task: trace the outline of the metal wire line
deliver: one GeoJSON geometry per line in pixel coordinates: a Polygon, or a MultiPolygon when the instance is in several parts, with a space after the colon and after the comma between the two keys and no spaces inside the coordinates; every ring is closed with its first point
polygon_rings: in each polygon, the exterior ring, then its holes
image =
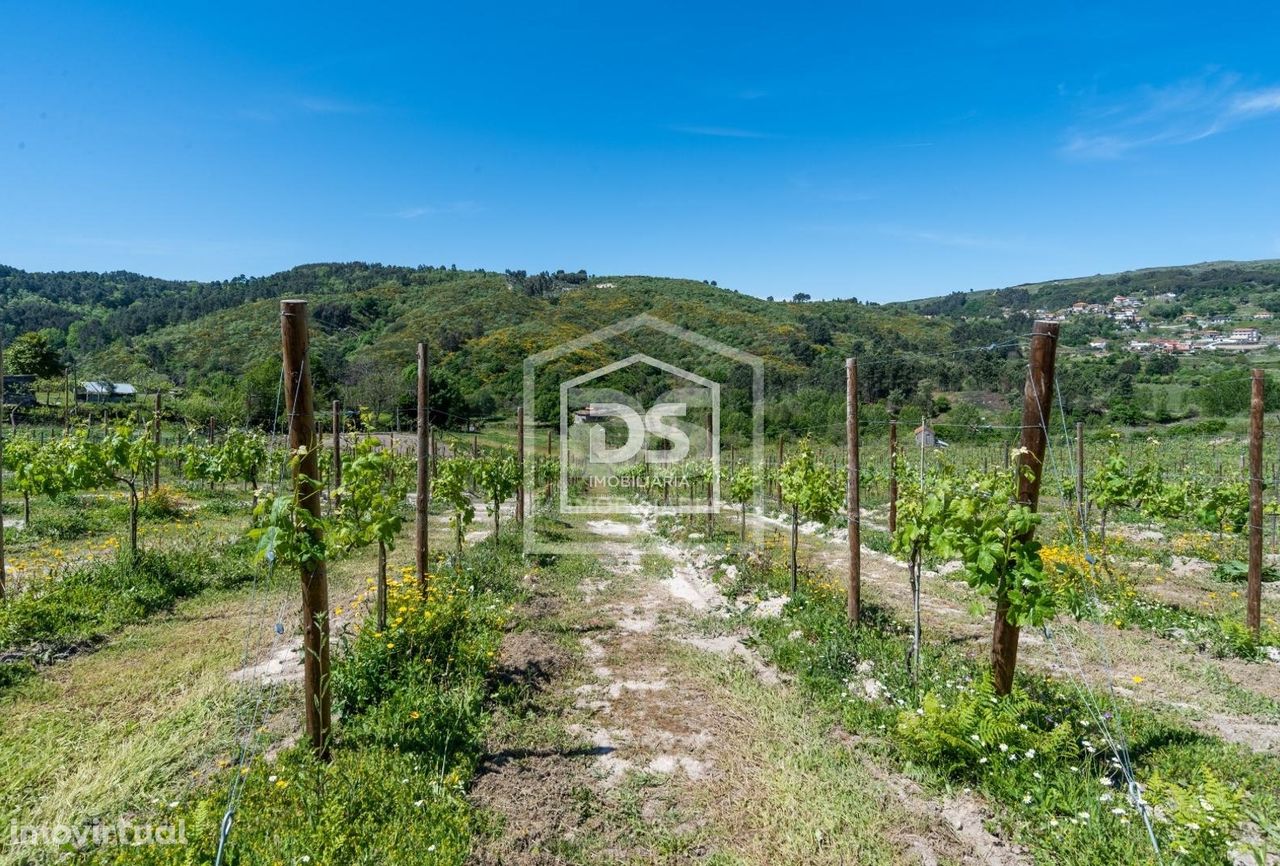
{"type": "MultiPolygon", "coordinates": [[[[253,731],[257,729],[264,699],[269,695],[274,702],[277,683],[266,689],[260,689],[251,714],[247,712],[242,718],[237,759],[220,828],[214,866],[221,866],[234,818],[235,811],[243,792],[249,762],[253,756],[253,731]]],[[[242,656],[241,670],[247,668],[251,657],[251,643],[257,631],[257,624],[265,614],[267,609],[266,588],[270,585],[275,572],[276,562],[273,549],[268,554],[268,571],[265,582],[260,583],[255,568],[252,592],[257,595],[256,613],[251,615],[242,656]]],[[[280,379],[278,384],[271,436],[275,436],[278,430],[280,403],[284,389],[285,374],[282,366],[280,379]]],[[[282,482],[288,470],[291,456],[286,448],[276,482],[282,482]]],[[[304,376],[298,375],[292,405],[296,408],[304,376]]],[[[269,638],[268,645],[275,642],[269,638]]]]}

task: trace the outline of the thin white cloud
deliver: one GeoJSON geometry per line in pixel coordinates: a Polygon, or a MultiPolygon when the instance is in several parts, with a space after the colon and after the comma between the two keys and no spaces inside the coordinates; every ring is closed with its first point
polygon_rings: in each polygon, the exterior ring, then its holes
{"type": "Polygon", "coordinates": [[[869,242],[883,244],[878,238],[887,237],[914,243],[961,249],[1006,252],[1035,250],[1043,245],[1022,239],[1006,238],[959,230],[924,228],[893,223],[836,223],[811,223],[794,226],[797,230],[814,234],[856,237],[869,242]]]}
{"type": "Polygon", "coordinates": [[[1018,249],[1020,245],[1005,239],[958,231],[923,229],[891,225],[884,225],[879,228],[884,234],[897,238],[942,246],[967,249],[1006,250],[1018,249]]]}
{"type": "Polygon", "coordinates": [[[1259,91],[1239,96],[1232,107],[1234,113],[1243,115],[1256,114],[1264,114],[1280,110],[1280,87],[1259,91]]]}
{"type": "Polygon", "coordinates": [[[1065,157],[1083,160],[1104,160],[1121,158],[1144,148],[1192,143],[1225,132],[1257,118],[1280,112],[1280,87],[1250,89],[1242,86],[1240,76],[1229,73],[1210,73],[1161,87],[1146,86],[1123,98],[1093,102],[1082,109],[1080,122],[1068,131],[1060,152],[1065,157]]]}
{"type": "Polygon", "coordinates": [[[690,125],[674,125],[669,128],[674,131],[691,135],[710,137],[747,139],[768,139],[778,137],[773,134],[759,131],[732,127],[690,125]]]}
{"type": "Polygon", "coordinates": [[[812,199],[837,203],[860,203],[872,200],[877,197],[865,190],[842,181],[833,181],[822,178],[815,180],[808,170],[794,173],[788,176],[788,183],[799,192],[812,199]]]}
{"type": "Polygon", "coordinates": [[[237,115],[241,118],[263,123],[274,123],[277,119],[276,114],[268,110],[252,108],[244,108],[237,111],[237,115]]]}
{"type": "Polygon", "coordinates": [[[412,220],[428,216],[455,214],[460,215],[477,213],[482,209],[477,203],[469,201],[461,201],[439,205],[428,204],[404,207],[389,214],[397,219],[412,220]]]}
{"type": "Polygon", "coordinates": [[[367,112],[371,107],[357,103],[322,97],[304,97],[297,101],[298,107],[309,113],[318,114],[358,114],[367,112]]]}

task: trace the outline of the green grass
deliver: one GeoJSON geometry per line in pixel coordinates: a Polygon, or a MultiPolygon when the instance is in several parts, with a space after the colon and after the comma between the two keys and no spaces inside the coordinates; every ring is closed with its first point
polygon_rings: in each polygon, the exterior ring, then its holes
{"type": "MultiPolygon", "coordinates": [[[[262,597],[242,590],[215,590],[178,603],[172,612],[125,628],[106,647],[21,679],[0,697],[0,803],[9,818],[35,825],[85,821],[92,817],[152,813],[171,800],[185,800],[196,775],[233,748],[238,714],[258,699],[256,694],[230,681],[227,674],[243,663],[246,630],[255,625],[262,629],[261,610],[284,608],[297,596],[295,582],[289,579],[269,588],[262,597]]],[[[300,699],[286,687],[263,707],[273,713],[300,699]]],[[[0,853],[0,863],[12,862],[0,853]]]]}
{"type": "MultiPolygon", "coordinates": [[[[986,671],[951,645],[926,642],[919,686],[914,687],[904,665],[909,639],[903,626],[882,610],[868,610],[864,626],[854,631],[846,624],[842,596],[803,588],[777,620],[749,620],[759,646],[776,666],[792,674],[821,705],[837,712],[848,731],[886,739],[898,764],[937,788],[970,786],[997,804],[1004,835],[1027,845],[1046,861],[1068,863],[1153,862],[1152,850],[1138,817],[1123,795],[1123,786],[1085,696],[1109,713],[1127,738],[1139,781],[1171,780],[1199,798],[1215,796],[1200,773],[1207,767],[1229,788],[1224,801],[1214,803],[1224,817],[1279,793],[1280,760],[1192,732],[1154,712],[1065,681],[1020,675],[1015,699],[991,701],[986,697],[986,671]],[[867,700],[867,681],[883,695],[867,700]]],[[[1181,824],[1156,822],[1157,833],[1167,847],[1165,862],[1221,862],[1226,838],[1198,839],[1212,855],[1179,857],[1175,849],[1181,824]]],[[[740,591],[782,590],[787,578],[779,569],[743,565],[740,591]]]]}
{"type": "Polygon", "coordinates": [[[1116,600],[1106,611],[1106,618],[1120,629],[1131,626],[1146,629],[1163,638],[1183,643],[1217,657],[1234,657],[1252,661],[1260,661],[1266,658],[1263,647],[1280,644],[1280,635],[1274,628],[1266,627],[1258,638],[1237,618],[1207,616],[1184,608],[1132,594],[1116,600]]]}
{"type": "Polygon", "coordinates": [[[251,579],[258,567],[249,562],[250,548],[244,543],[219,549],[207,544],[195,545],[185,550],[142,550],[135,556],[124,550],[106,560],[65,568],[47,581],[15,595],[0,606],[0,650],[26,653],[45,661],[75,646],[94,643],[124,626],[171,607],[175,601],[209,588],[234,586],[251,579]]]}
{"type": "MultiPolygon", "coordinates": [[[[334,653],[334,707],[343,711],[333,733],[333,761],[321,762],[305,744],[287,750],[273,763],[257,757],[246,765],[227,862],[240,864],[309,862],[353,864],[464,863],[478,819],[464,794],[474,771],[487,725],[493,659],[522,568],[516,537],[507,533],[499,544],[485,543],[469,549],[458,569],[443,570],[433,579],[431,599],[421,603],[411,579],[392,587],[390,629],[380,634],[369,619],[334,653]]],[[[95,850],[80,857],[85,863],[187,864],[211,861],[230,786],[238,771],[232,768],[214,777],[179,809],[157,815],[157,820],[186,821],[187,846],[95,850]]]]}

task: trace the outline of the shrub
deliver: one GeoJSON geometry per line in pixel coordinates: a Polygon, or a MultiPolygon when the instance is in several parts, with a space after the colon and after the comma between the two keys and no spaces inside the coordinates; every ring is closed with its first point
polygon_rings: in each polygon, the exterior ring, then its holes
{"type": "Polygon", "coordinates": [[[141,498],[139,505],[139,517],[144,519],[159,520],[168,520],[181,515],[183,512],[177,491],[172,488],[162,485],[158,490],[150,491],[141,498]]]}

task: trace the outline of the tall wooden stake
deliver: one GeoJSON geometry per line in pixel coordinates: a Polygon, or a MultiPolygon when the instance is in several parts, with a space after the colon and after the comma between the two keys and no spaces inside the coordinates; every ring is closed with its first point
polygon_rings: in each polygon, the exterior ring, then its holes
{"type": "MultiPolygon", "coordinates": [[[[2,506],[3,500],[3,456],[4,452],[3,435],[3,425],[0,423],[0,599],[4,599],[6,592],[6,573],[4,543],[3,512],[2,506]]],[[[0,414],[3,410],[5,386],[3,351],[4,353],[3,335],[0,331],[0,414]]]]}
{"type": "Polygon", "coordinates": [[[898,423],[897,419],[891,419],[889,423],[889,448],[890,452],[889,469],[890,474],[889,483],[889,519],[888,527],[891,534],[896,532],[897,522],[898,478],[897,479],[898,456],[897,427],[898,423]]]}
{"type": "Polygon", "coordinates": [[[417,467],[415,513],[415,541],[417,578],[421,592],[425,598],[428,587],[429,545],[428,528],[428,507],[429,485],[428,469],[429,387],[428,379],[429,369],[429,357],[427,343],[419,342],[417,348],[417,467]]]}
{"type": "Polygon", "coordinates": [[[331,508],[335,513],[339,505],[337,490],[342,486],[342,459],[341,436],[342,431],[341,404],[339,400],[333,400],[331,404],[332,470],[332,486],[334,493],[331,499],[331,508]]]}
{"type": "MultiPolygon", "coordinates": [[[[1016,463],[1018,502],[1033,511],[1037,510],[1048,438],[1048,422],[1051,414],[1057,342],[1059,327],[1058,323],[1038,321],[1034,323],[1030,349],[1030,364],[1025,386],[1020,449],[1016,463]]],[[[1011,691],[1016,663],[1020,630],[1018,626],[1008,620],[1010,586],[1002,585],[997,588],[996,606],[991,657],[995,690],[998,695],[1007,695],[1011,691]]]]}
{"type": "Polygon", "coordinates": [[[1280,523],[1278,523],[1278,515],[1280,515],[1280,461],[1274,461],[1273,466],[1273,488],[1275,500],[1275,507],[1271,516],[1272,546],[1273,552],[1280,552],[1280,523]]]}
{"type": "Polygon", "coordinates": [[[847,499],[849,562],[847,612],[850,623],[856,626],[860,621],[860,468],[857,390],[857,359],[846,359],[847,401],[846,416],[848,457],[847,478],[847,499]]]}
{"type": "Polygon", "coordinates": [[[1084,422],[1077,422],[1075,427],[1076,437],[1076,493],[1079,515],[1079,524],[1081,529],[1082,537],[1087,537],[1086,527],[1087,515],[1085,481],[1085,457],[1084,422]]]}
{"type": "Polygon", "coordinates": [[[524,409],[521,405],[517,410],[517,466],[519,479],[516,490],[516,520],[518,524],[523,525],[524,519],[524,499],[525,495],[524,482],[525,454],[525,424],[524,409]]]}
{"type": "Polygon", "coordinates": [[[782,503],[781,471],[784,460],[785,433],[780,433],[778,443],[777,466],[778,473],[777,490],[777,496],[780,506],[782,503]]]}
{"type": "Polygon", "coordinates": [[[378,574],[376,588],[376,602],[377,624],[379,631],[385,632],[387,627],[387,551],[385,543],[381,539],[378,543],[379,550],[378,565],[378,574]]]}
{"type": "Polygon", "coordinates": [[[1249,466],[1250,523],[1249,530],[1249,551],[1246,624],[1255,636],[1260,635],[1261,617],[1261,580],[1263,549],[1262,527],[1263,517],[1263,484],[1262,480],[1264,391],[1265,379],[1262,369],[1253,369],[1252,374],[1252,387],[1250,413],[1249,466]]]}
{"type": "MultiPolygon", "coordinates": [[[[293,468],[293,482],[298,503],[316,519],[307,531],[317,545],[322,539],[318,521],[321,513],[321,486],[317,480],[319,476],[312,387],[308,361],[309,344],[306,300],[281,301],[281,315],[285,393],[290,450],[302,454],[293,468]]],[[[304,688],[306,731],[316,755],[328,758],[330,725],[329,656],[329,605],[325,563],[321,560],[301,566],[304,668],[304,688]]]]}
{"type": "Polygon", "coordinates": [[[162,394],[158,390],[155,396],[154,417],[154,434],[155,463],[153,473],[153,490],[159,492],[161,471],[160,464],[160,455],[162,433],[161,428],[162,394]]]}
{"type": "Polygon", "coordinates": [[[705,528],[707,540],[710,541],[714,529],[713,500],[713,475],[716,470],[715,457],[713,446],[712,414],[709,410],[705,420],[705,431],[707,440],[709,471],[706,482],[705,498],[706,514],[706,524],[705,528]]]}

